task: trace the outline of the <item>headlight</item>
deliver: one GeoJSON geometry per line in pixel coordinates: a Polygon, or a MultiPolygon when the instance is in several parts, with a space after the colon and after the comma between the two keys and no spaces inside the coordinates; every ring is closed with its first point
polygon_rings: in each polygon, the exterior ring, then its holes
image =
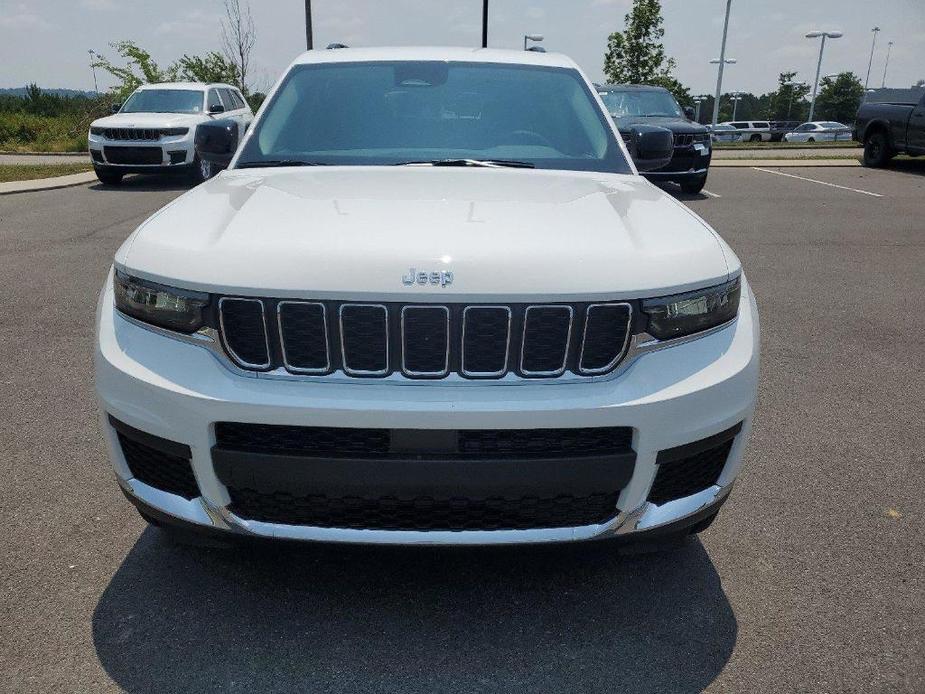
{"type": "Polygon", "coordinates": [[[187,333],[193,333],[203,325],[203,309],[209,304],[209,295],[170,287],[138,279],[116,270],[114,277],[115,306],[118,310],[143,322],[171,330],[187,333]]]}
{"type": "Polygon", "coordinates": [[[91,127],[90,129],[90,133],[94,135],[101,135],[105,132],[103,127],[91,127]]]}
{"type": "Polygon", "coordinates": [[[737,317],[741,288],[740,277],[729,282],[702,290],[652,299],[642,300],[642,310],[649,318],[647,332],[657,339],[669,339],[685,336],[721,325],[737,317]]]}
{"type": "Polygon", "coordinates": [[[160,130],[160,134],[163,136],[175,136],[184,135],[189,132],[189,128],[165,128],[160,130]]]}

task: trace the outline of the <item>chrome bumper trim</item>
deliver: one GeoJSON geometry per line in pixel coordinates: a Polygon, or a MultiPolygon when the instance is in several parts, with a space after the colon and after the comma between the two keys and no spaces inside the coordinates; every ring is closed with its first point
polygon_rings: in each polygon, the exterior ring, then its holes
{"type": "Polygon", "coordinates": [[[640,532],[652,530],[683,520],[723,501],[731,490],[732,484],[722,487],[715,485],[694,495],[668,502],[660,506],[647,502],[632,511],[620,513],[607,523],[579,527],[524,530],[470,531],[400,531],[326,528],[287,525],[246,520],[236,516],[225,507],[214,506],[201,497],[191,500],[156,489],[136,479],[119,481],[125,492],[139,501],[179,520],[241,535],[259,538],[362,544],[417,545],[505,545],[568,542],[624,537],[640,532]]]}

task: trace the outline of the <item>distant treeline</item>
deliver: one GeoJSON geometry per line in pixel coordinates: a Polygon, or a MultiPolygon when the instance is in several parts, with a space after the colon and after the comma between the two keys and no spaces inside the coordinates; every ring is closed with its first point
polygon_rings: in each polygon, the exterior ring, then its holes
{"type": "Polygon", "coordinates": [[[112,96],[67,90],[43,90],[34,83],[24,88],[0,90],[0,150],[19,151],[79,151],[87,148],[86,135],[90,122],[108,112],[112,96]]]}

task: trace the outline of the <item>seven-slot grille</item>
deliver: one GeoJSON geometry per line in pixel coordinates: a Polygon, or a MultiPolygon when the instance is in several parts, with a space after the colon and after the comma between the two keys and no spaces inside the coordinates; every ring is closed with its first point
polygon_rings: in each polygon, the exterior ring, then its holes
{"type": "Polygon", "coordinates": [[[304,375],[323,375],[340,372],[357,377],[384,377],[397,372],[409,378],[443,378],[455,372],[466,378],[500,378],[510,373],[525,377],[556,377],[568,372],[588,376],[606,373],[614,369],[626,353],[632,329],[632,309],[629,303],[476,305],[392,304],[306,301],[223,297],[218,302],[219,321],[224,349],[237,365],[248,370],[267,371],[277,369],[304,375]]]}
{"type": "Polygon", "coordinates": [[[159,129],[143,128],[104,128],[102,134],[106,139],[115,140],[150,140],[152,141],[160,139],[161,134],[159,129]]]}

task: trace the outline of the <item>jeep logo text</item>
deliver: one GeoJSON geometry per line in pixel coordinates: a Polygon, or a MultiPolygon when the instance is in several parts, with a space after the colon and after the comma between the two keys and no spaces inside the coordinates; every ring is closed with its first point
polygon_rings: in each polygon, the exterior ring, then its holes
{"type": "Polygon", "coordinates": [[[419,271],[413,267],[408,272],[402,276],[402,283],[407,286],[417,285],[437,285],[445,287],[453,283],[454,277],[453,272],[449,271],[419,271]]]}

